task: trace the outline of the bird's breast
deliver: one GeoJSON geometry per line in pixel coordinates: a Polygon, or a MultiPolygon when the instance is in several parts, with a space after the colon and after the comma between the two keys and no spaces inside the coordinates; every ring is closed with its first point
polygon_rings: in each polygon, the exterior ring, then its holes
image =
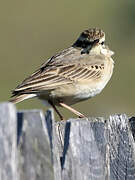
{"type": "Polygon", "coordinates": [[[87,84],[80,84],[76,85],[77,87],[76,86],[76,91],[75,98],[82,100],[84,99],[84,100],[92,97],[100,93],[104,87],[102,84],[103,83],[98,83],[94,82],[96,83],[91,83],[87,82],[87,84]]]}

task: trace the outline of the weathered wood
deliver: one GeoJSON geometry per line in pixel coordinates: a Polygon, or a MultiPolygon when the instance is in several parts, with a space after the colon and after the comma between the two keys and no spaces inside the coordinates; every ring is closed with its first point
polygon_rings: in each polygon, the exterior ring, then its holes
{"type": "Polygon", "coordinates": [[[31,180],[29,179],[36,180],[42,180],[46,179],[49,180],[53,180],[54,178],[51,155],[51,151],[49,138],[45,122],[45,119],[43,114],[42,111],[33,110],[31,111],[22,111],[18,113],[18,126],[20,125],[18,145],[18,152],[19,166],[19,170],[20,180],[31,180]]]}
{"type": "MultiPolygon", "coordinates": [[[[72,180],[76,179],[81,180],[114,180],[116,179],[121,180],[125,179],[126,180],[131,180],[135,179],[135,145],[127,116],[125,115],[113,115],[115,116],[110,116],[110,118],[106,120],[102,118],[75,119],[68,120],[67,122],[61,122],[58,130],[62,132],[55,131],[55,136],[58,139],[54,141],[54,146],[58,146],[57,153],[61,159],[61,179],[67,180],[71,179],[72,180]],[[59,138],[59,134],[63,135],[59,138]],[[65,143],[61,146],[61,142],[65,143]]],[[[55,130],[57,129],[56,127],[58,124],[55,125],[55,130]]]]}
{"type": "Polygon", "coordinates": [[[0,106],[0,180],[18,180],[17,173],[17,156],[16,141],[17,137],[16,128],[16,110],[14,106],[10,103],[1,103],[0,106]]]}
{"type": "Polygon", "coordinates": [[[129,118],[125,115],[114,115],[109,117],[108,119],[100,118],[71,119],[66,121],[59,122],[55,122],[53,112],[50,110],[46,112],[45,118],[42,111],[38,110],[24,111],[19,111],[17,114],[15,108],[11,103],[0,104],[0,180],[30,180],[28,179],[37,180],[103,180],[131,180],[135,179],[135,119],[135,117],[129,118]]]}

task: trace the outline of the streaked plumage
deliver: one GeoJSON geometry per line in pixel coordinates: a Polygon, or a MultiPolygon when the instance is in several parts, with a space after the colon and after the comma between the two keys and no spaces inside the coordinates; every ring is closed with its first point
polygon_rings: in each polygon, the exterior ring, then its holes
{"type": "Polygon", "coordinates": [[[12,102],[16,103],[28,98],[37,96],[39,99],[46,100],[53,105],[61,106],[61,103],[68,105],[74,104],[78,102],[92,97],[99,93],[100,93],[112,76],[114,63],[111,57],[113,53],[108,47],[104,45],[105,35],[103,31],[99,29],[95,28],[90,29],[86,30],[82,33],[78,39],[73,45],[73,46],[69,48],[64,50],[52,57],[46,62],[34,73],[23,81],[13,92],[13,96],[11,100],[12,102]]]}

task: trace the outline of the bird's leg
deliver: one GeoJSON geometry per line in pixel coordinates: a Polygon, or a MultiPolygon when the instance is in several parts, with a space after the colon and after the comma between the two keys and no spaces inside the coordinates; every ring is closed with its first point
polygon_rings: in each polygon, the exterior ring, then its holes
{"type": "MultiPolygon", "coordinates": [[[[63,138],[62,133],[60,128],[60,124],[58,122],[57,131],[58,129],[59,139],[62,147],[63,149],[64,145],[63,139],[62,136],[63,138]]],[[[52,101],[49,100],[48,102],[53,108],[58,115],[60,119],[60,120],[64,120],[64,118],[63,117],[55,106],[52,101]]]]}
{"type": "Polygon", "coordinates": [[[76,110],[65,104],[60,102],[59,104],[63,107],[69,110],[78,116],[80,117],[78,118],[84,118],[85,116],[81,113],[76,110]]]}
{"type": "Polygon", "coordinates": [[[55,106],[52,101],[49,100],[48,102],[53,108],[58,115],[60,119],[60,120],[64,120],[64,118],[63,117],[55,106]]]}

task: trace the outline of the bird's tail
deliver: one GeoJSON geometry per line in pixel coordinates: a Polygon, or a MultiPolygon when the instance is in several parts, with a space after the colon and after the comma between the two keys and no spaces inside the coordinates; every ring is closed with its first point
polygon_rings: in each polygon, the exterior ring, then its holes
{"type": "Polygon", "coordinates": [[[15,104],[20,102],[26,99],[32,98],[36,96],[36,94],[22,94],[20,95],[19,95],[11,97],[10,102],[14,103],[15,104]]]}

